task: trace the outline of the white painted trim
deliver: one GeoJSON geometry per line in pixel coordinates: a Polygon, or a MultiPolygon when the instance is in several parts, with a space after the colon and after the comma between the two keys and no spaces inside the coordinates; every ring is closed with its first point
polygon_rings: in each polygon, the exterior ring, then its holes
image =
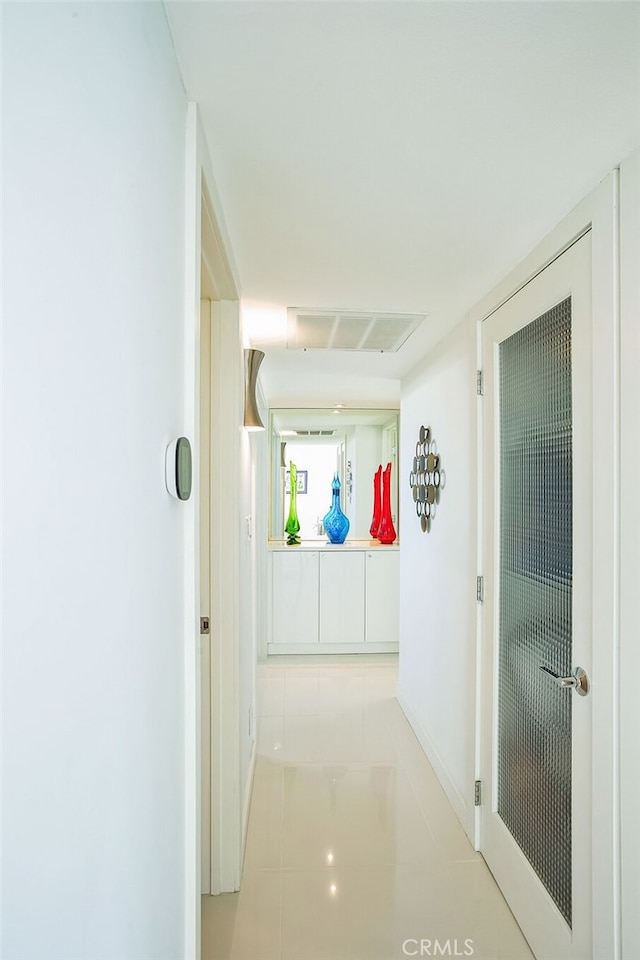
{"type": "Polygon", "coordinates": [[[561,234],[564,239],[560,241],[559,227],[546,237],[525,260],[511,271],[492,292],[477,303],[469,312],[468,318],[476,322],[483,322],[504,305],[591,229],[592,221],[590,214],[591,207],[586,199],[572,211],[560,227],[567,225],[561,234]]]}
{"type": "Polygon", "coordinates": [[[217,288],[220,292],[221,299],[239,300],[240,294],[239,272],[233,254],[233,250],[227,228],[222,205],[217,188],[216,181],[205,135],[200,119],[196,103],[190,102],[189,108],[195,110],[197,127],[199,172],[200,183],[204,190],[206,202],[209,209],[210,219],[217,246],[209,251],[207,258],[209,267],[215,267],[217,274],[214,279],[217,288]]]}
{"type": "MultiPolygon", "coordinates": [[[[200,615],[210,619],[211,602],[210,589],[211,580],[210,565],[211,492],[210,487],[210,442],[211,380],[210,359],[211,351],[210,332],[211,301],[204,296],[201,300],[200,319],[200,397],[199,410],[200,414],[199,437],[195,461],[198,465],[198,505],[200,512],[198,524],[200,554],[199,558],[200,586],[200,615]]],[[[200,636],[200,684],[201,698],[200,721],[198,727],[201,743],[200,797],[201,805],[200,824],[201,894],[211,894],[211,715],[211,666],[210,633],[200,636]]],[[[212,279],[203,277],[207,266],[202,258],[202,289],[212,289],[212,279]]]]}
{"type": "Polygon", "coordinates": [[[593,370],[593,431],[597,462],[610,464],[615,479],[606,495],[600,498],[593,528],[593,574],[592,637],[594,690],[593,695],[593,923],[593,956],[619,960],[620,929],[619,884],[616,880],[620,859],[615,828],[620,801],[617,763],[618,749],[615,717],[618,711],[619,583],[618,555],[620,538],[619,525],[619,381],[617,347],[619,340],[619,309],[616,303],[619,268],[616,262],[617,210],[617,175],[616,171],[601,185],[593,199],[593,370]]]}
{"type": "MultiPolygon", "coordinates": [[[[483,709],[482,690],[483,686],[482,663],[482,635],[483,613],[482,603],[476,602],[475,676],[474,759],[474,781],[482,780],[482,725],[483,709]]],[[[476,564],[477,576],[483,575],[483,548],[484,538],[483,505],[484,492],[483,477],[483,441],[484,437],[483,420],[483,395],[476,395],[476,402],[476,564]]],[[[481,806],[474,806],[474,849],[481,850],[482,844],[482,825],[481,806]]],[[[476,321],[476,370],[482,370],[483,359],[482,348],[482,322],[476,321]]],[[[473,592],[473,583],[469,587],[473,592]]]]}
{"type": "Polygon", "coordinates": [[[620,172],[617,168],[612,175],[613,210],[612,237],[613,288],[612,293],[613,330],[612,359],[613,376],[612,415],[612,484],[614,491],[612,506],[613,563],[612,582],[613,637],[612,642],[612,776],[614,785],[612,818],[613,862],[612,866],[613,902],[613,960],[619,960],[622,956],[622,912],[621,785],[620,765],[621,755],[620,728],[621,590],[621,497],[622,493],[621,470],[621,294],[620,286],[621,272],[620,247],[620,172]]]}
{"type": "Polygon", "coordinates": [[[620,802],[616,719],[618,708],[619,586],[619,456],[619,313],[617,291],[617,171],[613,171],[490,293],[471,310],[468,317],[479,322],[492,313],[590,228],[592,232],[593,373],[592,378],[594,442],[598,450],[598,462],[612,465],[613,482],[599,502],[599,510],[593,520],[593,599],[592,610],[593,676],[598,679],[593,691],[593,806],[592,830],[593,864],[593,956],[619,960],[620,927],[619,840],[616,827],[620,802]]]}
{"type": "Polygon", "coordinates": [[[256,466],[260,473],[255,475],[256,494],[254,520],[256,575],[256,652],[258,660],[264,660],[267,655],[267,644],[271,642],[272,610],[271,604],[272,592],[272,564],[268,559],[267,544],[271,494],[270,493],[270,441],[269,437],[270,421],[267,401],[259,378],[257,388],[258,408],[267,427],[260,442],[264,445],[263,459],[258,458],[256,466]],[[257,504],[262,502],[262,515],[259,511],[257,504]],[[256,491],[261,487],[261,495],[256,491]]]}
{"type": "Polygon", "coordinates": [[[244,859],[244,852],[246,848],[246,844],[253,786],[257,759],[257,743],[254,739],[252,746],[245,794],[243,800],[242,823],[242,837],[241,848],[243,852],[243,861],[244,859]]]}
{"type": "Polygon", "coordinates": [[[212,593],[211,627],[212,753],[212,894],[233,892],[239,889],[241,870],[240,738],[239,731],[239,578],[240,509],[239,496],[239,438],[242,420],[242,352],[239,347],[238,302],[221,301],[212,305],[212,441],[211,456],[212,520],[211,561],[212,593]]]}
{"type": "MultiPolygon", "coordinates": [[[[206,261],[217,274],[212,278],[216,288],[237,299],[224,304],[221,312],[229,327],[235,328],[236,344],[232,345],[233,335],[225,332],[221,367],[232,379],[232,395],[237,399],[234,406],[228,394],[222,398],[229,455],[223,459],[235,478],[230,498],[226,493],[227,474],[214,508],[224,517],[239,517],[237,471],[239,455],[238,429],[241,422],[241,351],[239,343],[239,315],[237,274],[196,103],[187,104],[185,156],[185,375],[184,416],[186,433],[193,438],[193,449],[200,450],[199,419],[200,387],[200,316],[202,245],[201,227],[203,195],[207,204],[212,241],[206,261]]],[[[184,681],[185,711],[184,739],[185,761],[184,960],[199,960],[201,951],[201,908],[200,885],[201,861],[201,743],[199,610],[200,606],[199,470],[196,463],[192,508],[185,526],[184,555],[185,637],[184,681]]],[[[211,665],[214,670],[215,652],[222,656],[223,664],[217,679],[225,693],[212,704],[212,727],[216,729],[219,767],[212,764],[212,787],[215,776],[219,816],[212,820],[212,879],[215,874],[219,890],[238,890],[240,875],[240,835],[238,699],[238,563],[225,565],[224,608],[231,610],[224,646],[215,651],[212,631],[211,665]]],[[[212,465],[222,460],[218,449],[212,444],[212,465]]],[[[238,551],[238,530],[232,530],[232,551],[238,551]]]]}
{"type": "MultiPolygon", "coordinates": [[[[265,659],[268,655],[273,643],[273,563],[267,545],[267,540],[261,544],[260,553],[264,571],[266,623],[264,630],[259,638],[257,653],[259,661],[265,659]]],[[[269,471],[269,479],[271,475],[269,471]]]]}
{"type": "Polygon", "coordinates": [[[237,288],[222,243],[220,233],[213,212],[213,202],[210,197],[204,175],[201,182],[202,194],[202,211],[201,232],[202,238],[201,251],[203,282],[200,296],[208,296],[210,300],[237,299],[237,288]],[[210,293],[205,292],[208,285],[210,289],[210,293]]]}
{"type": "Polygon", "coordinates": [[[220,692],[222,666],[221,661],[221,625],[218,613],[220,606],[220,568],[222,560],[217,544],[219,537],[217,510],[223,483],[221,475],[221,460],[214,437],[220,442],[220,385],[218,372],[221,362],[220,304],[216,301],[210,303],[211,430],[212,441],[210,451],[211,534],[210,541],[210,685],[211,704],[210,717],[211,766],[210,770],[211,820],[211,866],[210,891],[212,895],[221,893],[222,853],[219,838],[223,831],[221,810],[223,789],[221,777],[225,774],[222,768],[222,706],[220,692]]]}
{"type": "Polygon", "coordinates": [[[493,307],[487,315],[483,317],[483,321],[487,321],[491,315],[499,310],[524,289],[527,285],[533,281],[580,240],[591,231],[590,223],[584,226],[561,247],[554,252],[543,262],[542,262],[528,274],[498,303],[493,307]]]}
{"type": "Polygon", "coordinates": [[[474,828],[474,807],[469,808],[463,796],[458,789],[445,764],[435,747],[429,735],[418,719],[417,713],[404,696],[398,695],[397,700],[415,734],[447,797],[466,834],[473,844],[474,828]]]}
{"type": "Polygon", "coordinates": [[[621,382],[621,520],[620,643],[620,756],[621,902],[621,955],[624,960],[636,960],[640,941],[640,912],[638,908],[638,891],[640,887],[640,821],[638,817],[638,798],[640,794],[640,766],[638,762],[638,730],[640,718],[640,705],[637,694],[637,679],[640,674],[640,646],[638,642],[638,623],[640,619],[640,547],[638,541],[640,526],[640,500],[637,495],[640,484],[640,453],[637,442],[640,419],[640,392],[638,388],[638,371],[640,367],[640,325],[638,321],[638,304],[640,300],[640,228],[640,149],[621,164],[620,174],[621,330],[620,368],[621,382]]]}
{"type": "MultiPolygon", "coordinates": [[[[185,525],[184,544],[184,695],[185,699],[184,742],[185,761],[184,776],[184,818],[185,822],[184,873],[184,960],[199,960],[201,951],[200,848],[201,843],[200,812],[200,667],[199,644],[199,479],[197,468],[194,472],[195,481],[191,499],[192,510],[185,525]]],[[[184,381],[185,385],[184,412],[185,431],[193,440],[193,450],[199,450],[199,411],[200,241],[200,191],[198,169],[197,116],[194,104],[187,106],[185,156],[185,295],[184,312],[185,332],[184,381]]]]}

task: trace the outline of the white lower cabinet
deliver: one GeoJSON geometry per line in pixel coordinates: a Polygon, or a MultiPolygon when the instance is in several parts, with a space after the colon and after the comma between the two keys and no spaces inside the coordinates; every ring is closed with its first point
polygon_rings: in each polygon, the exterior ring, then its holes
{"type": "Polygon", "coordinates": [[[320,601],[319,618],[319,643],[363,643],[365,639],[365,556],[363,552],[352,552],[348,553],[320,553],[319,597],[320,601]]]}
{"type": "Polygon", "coordinates": [[[290,552],[273,552],[273,642],[279,644],[303,644],[318,643],[318,603],[319,555],[317,551],[308,552],[296,551],[293,547],[290,552]]]}
{"type": "Polygon", "coordinates": [[[272,611],[268,653],[373,652],[393,652],[398,649],[399,619],[399,551],[379,547],[367,550],[351,547],[342,551],[335,548],[313,550],[294,548],[270,550],[272,581],[271,605],[272,611]]]}
{"type": "Polygon", "coordinates": [[[399,552],[384,552],[380,549],[366,553],[366,587],[365,591],[366,627],[367,642],[372,643],[397,642],[399,633],[399,552]]]}

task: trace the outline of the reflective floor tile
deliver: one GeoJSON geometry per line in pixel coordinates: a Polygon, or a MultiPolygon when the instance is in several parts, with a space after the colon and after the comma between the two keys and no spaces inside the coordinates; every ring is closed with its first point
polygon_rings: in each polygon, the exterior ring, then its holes
{"type": "Polygon", "coordinates": [[[257,758],[249,820],[241,893],[203,899],[203,960],[404,960],[409,956],[471,956],[476,960],[533,960],[532,954],[482,857],[474,851],[395,696],[398,658],[353,658],[281,658],[259,666],[257,758]]]}

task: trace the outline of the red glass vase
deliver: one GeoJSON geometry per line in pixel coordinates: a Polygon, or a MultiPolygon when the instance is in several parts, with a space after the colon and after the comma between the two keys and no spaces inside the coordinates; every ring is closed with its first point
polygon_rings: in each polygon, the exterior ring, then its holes
{"type": "Polygon", "coordinates": [[[382,509],[381,487],[382,469],[382,465],[380,465],[374,475],[373,482],[374,495],[373,502],[373,516],[369,531],[372,538],[377,538],[378,531],[380,524],[382,509]]]}
{"type": "Polygon", "coordinates": [[[396,538],[396,532],[393,523],[391,509],[391,470],[392,466],[389,461],[382,475],[382,510],[380,524],[378,529],[377,538],[382,544],[392,544],[396,538]]]}

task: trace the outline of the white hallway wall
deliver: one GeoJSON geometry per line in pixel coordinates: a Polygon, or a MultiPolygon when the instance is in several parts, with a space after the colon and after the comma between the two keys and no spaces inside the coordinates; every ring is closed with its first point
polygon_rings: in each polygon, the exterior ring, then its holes
{"type": "Polygon", "coordinates": [[[400,504],[400,650],[399,699],[466,829],[472,832],[474,749],[476,575],[475,400],[475,326],[465,322],[440,344],[402,388],[399,472],[400,504]],[[422,533],[407,479],[421,425],[430,426],[447,477],[430,533],[422,533]]]}
{"type": "Polygon", "coordinates": [[[167,442],[184,432],[184,156],[186,103],[162,7],[158,4],[4,4],[3,9],[3,520],[3,956],[10,960],[143,960],[171,960],[184,955],[184,710],[183,675],[185,524],[194,525],[193,506],[171,499],[164,488],[164,453],[167,442]]]}

